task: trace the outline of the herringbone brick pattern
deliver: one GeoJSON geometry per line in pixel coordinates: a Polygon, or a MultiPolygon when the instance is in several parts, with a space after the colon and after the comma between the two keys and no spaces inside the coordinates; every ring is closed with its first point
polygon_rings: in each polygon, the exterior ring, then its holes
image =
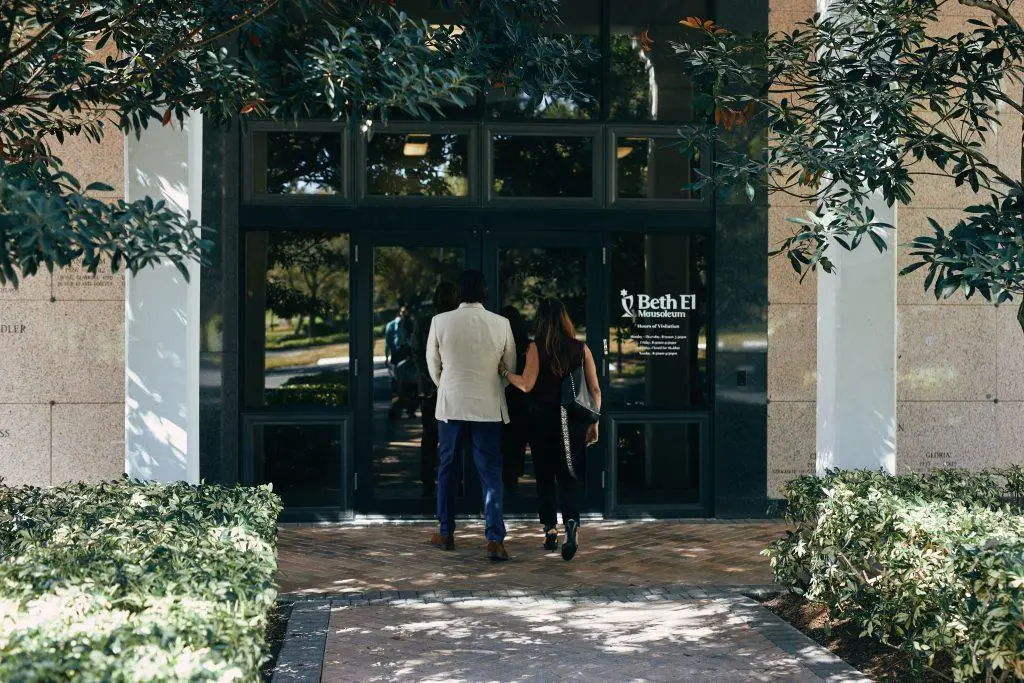
{"type": "Polygon", "coordinates": [[[278,550],[280,591],[305,596],[393,591],[525,589],[532,593],[569,587],[580,589],[680,585],[761,585],[771,583],[770,567],[760,551],[785,532],[785,525],[777,521],[725,522],[603,522],[585,522],[581,530],[581,548],[573,562],[565,563],[557,553],[544,553],[540,528],[526,523],[511,523],[506,544],[512,560],[506,563],[490,563],[485,556],[482,529],[479,524],[462,525],[456,533],[456,552],[442,552],[427,544],[434,527],[427,524],[386,525],[286,526],[280,528],[278,550]]]}

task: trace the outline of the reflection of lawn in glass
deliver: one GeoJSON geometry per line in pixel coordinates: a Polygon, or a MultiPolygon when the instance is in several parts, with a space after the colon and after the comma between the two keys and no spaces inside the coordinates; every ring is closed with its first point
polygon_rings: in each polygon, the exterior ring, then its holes
{"type": "Polygon", "coordinates": [[[332,344],[291,351],[282,351],[265,357],[265,370],[269,371],[285,368],[301,368],[318,366],[318,361],[329,358],[338,359],[347,359],[349,355],[350,344],[332,344]]]}

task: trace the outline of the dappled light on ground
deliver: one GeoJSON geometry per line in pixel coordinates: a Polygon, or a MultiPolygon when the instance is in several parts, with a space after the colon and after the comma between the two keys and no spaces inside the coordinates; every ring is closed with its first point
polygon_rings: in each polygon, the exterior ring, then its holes
{"type": "Polygon", "coordinates": [[[335,606],[331,615],[322,679],[333,681],[415,680],[420,681],[540,680],[643,681],[665,680],[836,681],[865,680],[815,647],[781,647],[773,634],[774,618],[745,597],[720,594],[697,596],[624,593],[618,598],[597,592],[590,597],[561,598],[540,594],[530,596],[470,598],[458,600],[394,600],[335,606]]]}
{"type": "Polygon", "coordinates": [[[378,590],[466,590],[499,588],[537,590],[576,587],[646,586],[678,584],[695,585],[750,585],[771,583],[770,567],[760,552],[772,540],[783,535],[786,527],[779,522],[585,522],[581,532],[581,550],[570,564],[563,561],[558,553],[546,553],[541,547],[543,537],[539,528],[531,524],[511,523],[506,544],[512,558],[509,563],[493,564],[486,559],[481,525],[463,523],[456,532],[456,552],[443,552],[428,546],[432,524],[312,526],[284,526],[279,531],[279,582],[283,593],[303,595],[339,595],[378,590]]]}

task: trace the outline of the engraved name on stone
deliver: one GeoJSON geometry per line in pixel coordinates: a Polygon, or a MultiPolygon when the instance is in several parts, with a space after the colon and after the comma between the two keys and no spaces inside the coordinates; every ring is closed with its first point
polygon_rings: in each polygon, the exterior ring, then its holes
{"type": "Polygon", "coordinates": [[[24,334],[27,328],[26,324],[22,323],[4,323],[0,325],[0,335],[5,334],[24,334]]]}
{"type": "Polygon", "coordinates": [[[98,287],[109,286],[115,283],[115,276],[109,273],[93,275],[95,274],[76,272],[61,272],[56,275],[58,286],[65,286],[88,287],[98,287]]]}

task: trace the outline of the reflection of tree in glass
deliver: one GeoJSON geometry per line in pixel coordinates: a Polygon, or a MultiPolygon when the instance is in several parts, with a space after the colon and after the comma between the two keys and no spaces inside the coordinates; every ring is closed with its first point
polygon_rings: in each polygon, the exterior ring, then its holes
{"type": "MultiPolygon", "coordinates": [[[[374,311],[376,316],[391,317],[401,302],[417,309],[430,297],[435,286],[442,280],[455,281],[464,264],[464,250],[460,248],[425,247],[411,248],[392,246],[381,246],[374,249],[374,311]]],[[[381,317],[376,322],[384,322],[381,317]]]]}
{"type": "Polygon", "coordinates": [[[534,320],[537,306],[544,298],[560,298],[565,304],[570,315],[579,330],[584,328],[586,321],[586,266],[585,255],[581,250],[572,248],[519,248],[502,250],[500,264],[500,278],[502,285],[502,305],[516,307],[528,322],[534,320]]]}
{"type": "Polygon", "coordinates": [[[341,133],[308,133],[268,132],[266,136],[267,171],[266,190],[267,194],[339,194],[342,188],[341,133]]]}
{"type": "Polygon", "coordinates": [[[652,118],[650,93],[651,77],[649,70],[653,68],[653,64],[635,37],[624,35],[611,35],[610,90],[610,113],[613,118],[636,120],[646,120],[652,118]]]}
{"type": "Polygon", "coordinates": [[[372,196],[466,196],[468,192],[467,166],[468,160],[468,136],[451,134],[437,135],[411,135],[375,134],[367,143],[367,193],[372,196]],[[418,144],[417,154],[406,154],[418,144]]]}
{"type": "MultiPolygon", "coordinates": [[[[599,37],[592,35],[561,35],[552,36],[552,40],[560,41],[569,52],[579,56],[574,75],[576,82],[576,91],[570,95],[554,98],[548,93],[530,93],[522,91],[511,91],[496,87],[487,95],[488,107],[492,116],[496,118],[517,118],[559,120],[595,120],[600,114],[599,94],[601,89],[601,62],[597,48],[599,37]]],[[[565,81],[571,81],[573,76],[565,73],[565,81]]]]}
{"type": "Polygon", "coordinates": [[[688,186],[699,181],[694,169],[699,166],[698,155],[684,143],[675,139],[626,137],[618,139],[616,154],[616,190],[618,198],[641,198],[687,199],[699,195],[688,186]]]}
{"type": "Polygon", "coordinates": [[[494,169],[493,190],[499,197],[589,197],[593,195],[592,139],[587,137],[495,135],[493,142],[494,169]]]}
{"type": "Polygon", "coordinates": [[[328,331],[334,331],[347,316],[349,308],[348,274],[349,252],[348,237],[321,233],[282,232],[272,234],[268,250],[267,308],[282,318],[289,319],[298,318],[295,337],[305,333],[310,340],[316,335],[316,321],[319,317],[328,331]]]}

